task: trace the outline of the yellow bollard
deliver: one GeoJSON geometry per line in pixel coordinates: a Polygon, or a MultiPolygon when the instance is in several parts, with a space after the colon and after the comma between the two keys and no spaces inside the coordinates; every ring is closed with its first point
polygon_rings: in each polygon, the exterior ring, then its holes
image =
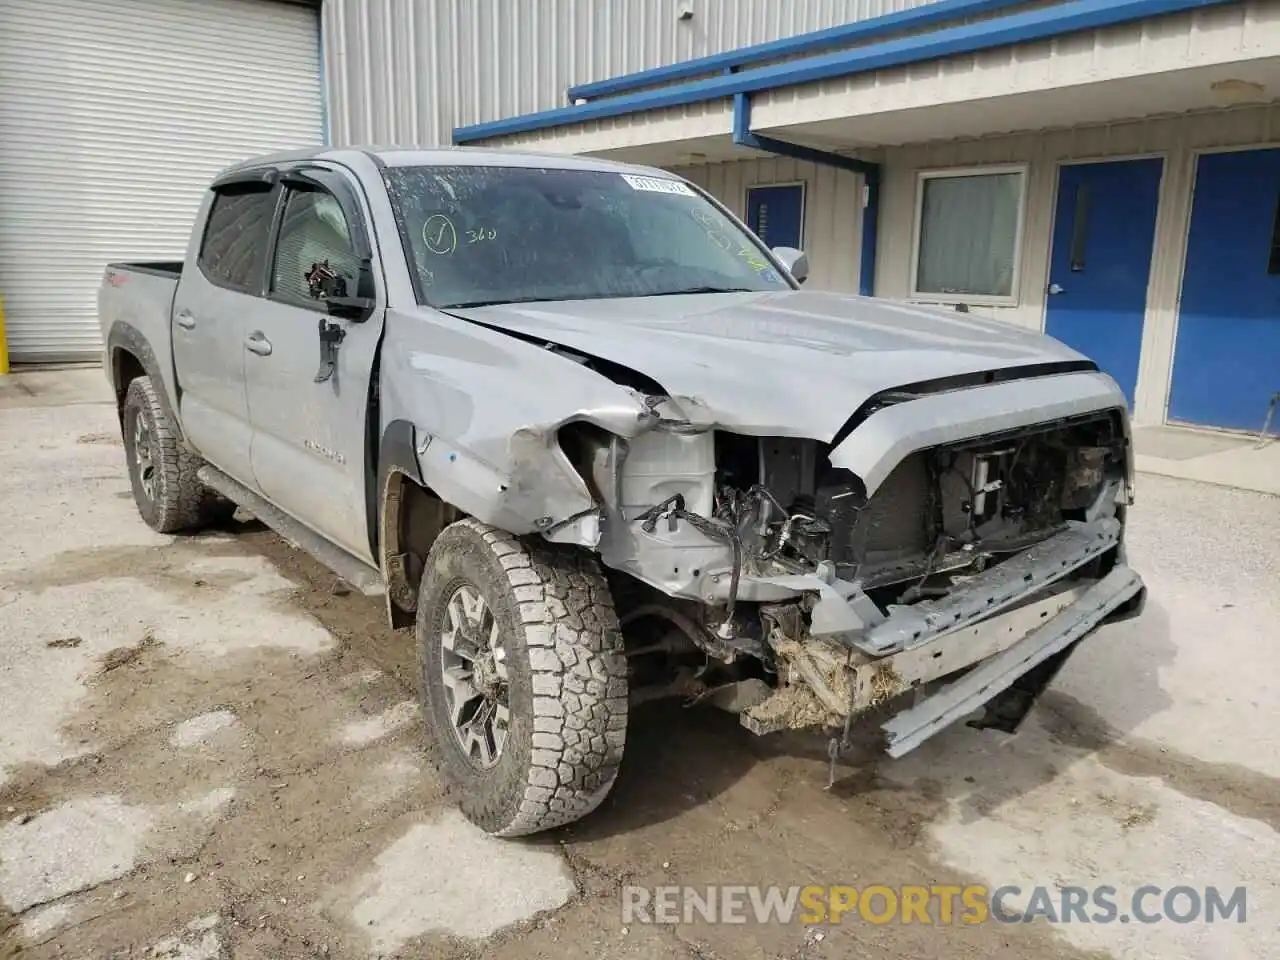
{"type": "Polygon", "coordinates": [[[5,320],[3,296],[0,296],[0,376],[6,375],[9,371],[9,365],[7,347],[7,341],[5,329],[5,320]]]}

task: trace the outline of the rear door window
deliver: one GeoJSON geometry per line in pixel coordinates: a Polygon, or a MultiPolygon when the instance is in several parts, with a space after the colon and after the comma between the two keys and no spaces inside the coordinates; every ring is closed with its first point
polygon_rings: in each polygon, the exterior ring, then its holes
{"type": "Polygon", "coordinates": [[[261,294],[267,241],[275,204],[276,192],[254,185],[229,188],[217,193],[210,211],[198,260],[199,269],[212,283],[251,294],[261,294]]]}

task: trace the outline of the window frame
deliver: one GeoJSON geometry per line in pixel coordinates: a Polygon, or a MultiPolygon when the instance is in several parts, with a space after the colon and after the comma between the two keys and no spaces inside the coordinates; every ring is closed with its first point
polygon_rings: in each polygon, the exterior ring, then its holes
{"type": "Polygon", "coordinates": [[[983,306],[1015,307],[1019,305],[1029,174],[1029,163],[1010,163],[965,167],[917,170],[913,223],[909,285],[910,289],[910,300],[918,302],[983,306]],[[1019,174],[1019,185],[1010,292],[1008,296],[977,294],[951,294],[923,291],[919,290],[919,271],[923,225],[922,221],[925,189],[927,180],[1004,175],[1019,174]]]}
{"type": "Polygon", "coordinates": [[[210,200],[201,230],[200,243],[196,252],[195,265],[202,278],[213,286],[236,293],[262,298],[268,278],[267,273],[275,258],[270,255],[274,244],[275,223],[279,215],[280,198],[282,191],[273,171],[247,171],[240,175],[221,178],[210,186],[210,200]],[[266,196],[270,209],[260,254],[255,259],[253,277],[248,287],[236,285],[210,273],[206,268],[204,254],[207,246],[214,210],[220,197],[239,189],[250,188],[264,184],[268,189],[248,192],[259,192],[266,196]]]}
{"type": "MultiPolygon", "coordinates": [[[[278,193],[268,236],[268,254],[262,269],[262,298],[274,303],[328,315],[328,307],[323,301],[277,293],[273,286],[275,268],[281,231],[289,197],[294,193],[325,192],[336,201],[347,223],[348,233],[357,262],[368,259],[374,299],[379,299],[376,260],[372,248],[363,210],[351,185],[341,173],[325,166],[303,165],[282,170],[276,189],[278,193]],[[305,187],[297,182],[291,182],[291,178],[309,181],[305,187]]],[[[360,295],[357,288],[349,291],[352,296],[360,295]]]]}

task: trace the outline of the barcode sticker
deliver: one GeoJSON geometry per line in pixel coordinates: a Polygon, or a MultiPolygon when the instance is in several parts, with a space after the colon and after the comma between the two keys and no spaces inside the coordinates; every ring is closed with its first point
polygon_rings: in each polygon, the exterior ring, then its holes
{"type": "Polygon", "coordinates": [[[661,178],[622,174],[622,178],[635,190],[687,196],[695,196],[694,191],[683,182],[661,178]]]}

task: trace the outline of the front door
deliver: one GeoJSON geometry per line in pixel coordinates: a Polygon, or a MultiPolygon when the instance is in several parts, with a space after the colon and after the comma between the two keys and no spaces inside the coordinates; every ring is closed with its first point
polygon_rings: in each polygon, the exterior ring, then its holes
{"type": "Polygon", "coordinates": [[[802,248],[803,234],[804,191],[803,184],[750,187],[747,193],[747,225],[768,247],[783,247],[802,248]]]}
{"type": "Polygon", "coordinates": [[[1133,160],[1065,165],[1060,170],[1046,310],[1046,332],[1093,360],[1117,381],[1132,408],[1137,378],[1163,161],[1159,159],[1133,160]]]}
{"type": "Polygon", "coordinates": [[[1262,427],[1271,397],[1280,390],[1280,148],[1201,155],[1198,163],[1178,323],[1168,417],[1184,422],[1257,432],[1262,427]]]}
{"type": "MultiPolygon", "coordinates": [[[[359,263],[353,232],[364,231],[362,214],[350,212],[355,203],[353,193],[341,204],[328,189],[292,182],[286,187],[270,263],[267,297],[257,302],[247,321],[246,386],[253,430],[252,467],[262,494],[290,515],[367,562],[372,559],[366,502],[366,424],[371,372],[381,330],[382,311],[362,323],[330,318],[317,284],[319,266],[346,280],[349,294],[355,293],[359,263]],[[336,323],[344,332],[331,374],[323,368],[319,328],[321,321],[336,323]]],[[[314,176],[340,183],[342,177],[331,171],[311,171],[314,176]]]]}

